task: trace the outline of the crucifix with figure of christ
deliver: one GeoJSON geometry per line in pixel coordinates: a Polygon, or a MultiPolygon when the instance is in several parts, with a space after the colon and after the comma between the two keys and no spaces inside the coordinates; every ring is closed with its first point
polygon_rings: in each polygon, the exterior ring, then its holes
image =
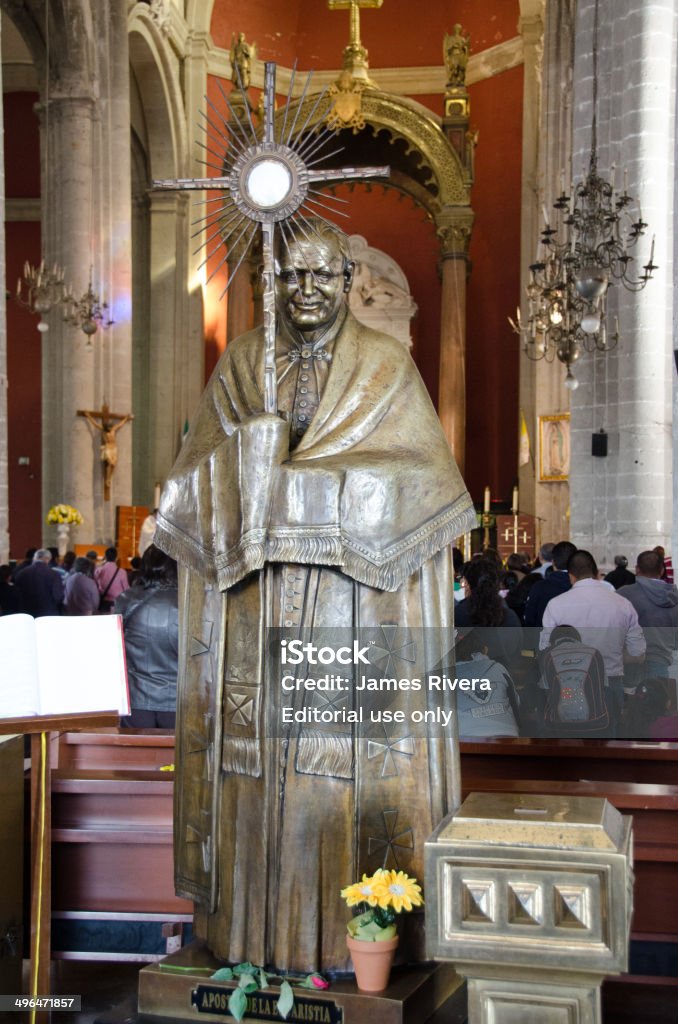
{"type": "Polygon", "coordinates": [[[112,479],[118,458],[116,434],[126,423],[134,419],[133,414],[118,414],[110,411],[105,401],[100,410],[78,410],[77,415],[85,418],[90,425],[101,434],[100,457],[103,466],[104,478],[104,500],[110,500],[112,479]]]}
{"type": "MultiPolygon", "coordinates": [[[[277,413],[277,384],[275,355],[276,325],[274,281],[274,231],[278,228],[284,245],[288,247],[287,222],[294,218],[311,241],[314,231],[304,212],[323,219],[318,207],[341,215],[340,200],[316,187],[325,184],[388,177],[389,167],[346,167],[322,170],[316,165],[340,150],[320,157],[322,146],[334,132],[326,126],[319,130],[313,120],[326,96],[324,91],[312,102],[308,101],[309,110],[300,124],[311,77],[309,73],[299,100],[293,107],[291,101],[295,75],[293,69],[286,106],[275,119],[275,95],[276,63],[266,62],[264,72],[263,131],[256,130],[248,108],[245,121],[241,120],[220,85],[221,92],[230,114],[228,121],[206,96],[211,115],[205,114],[207,138],[211,145],[203,147],[220,163],[207,163],[219,173],[211,177],[153,181],[153,188],[160,190],[218,190],[223,196],[206,200],[206,204],[215,204],[200,223],[209,235],[198,251],[216,240],[215,248],[206,254],[202,266],[222,247],[242,245],[241,255],[228,283],[227,288],[255,240],[258,227],[261,232],[262,258],[264,346],[264,408],[267,413],[277,413]]],[[[208,282],[227,258],[227,253],[208,278],[208,282]]]]}

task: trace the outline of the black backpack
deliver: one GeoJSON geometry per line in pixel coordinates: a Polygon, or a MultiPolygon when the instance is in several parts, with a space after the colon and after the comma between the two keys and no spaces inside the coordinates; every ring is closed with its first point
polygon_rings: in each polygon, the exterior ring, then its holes
{"type": "Polygon", "coordinates": [[[592,732],[601,732],[608,728],[610,719],[605,694],[606,675],[602,657],[596,649],[568,639],[561,639],[543,654],[542,671],[548,690],[544,714],[545,723],[555,735],[568,736],[585,735],[592,732]]]}

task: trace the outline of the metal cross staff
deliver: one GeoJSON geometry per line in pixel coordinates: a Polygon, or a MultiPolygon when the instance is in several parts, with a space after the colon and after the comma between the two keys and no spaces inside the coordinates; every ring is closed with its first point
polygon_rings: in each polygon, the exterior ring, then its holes
{"type": "MultiPolygon", "coordinates": [[[[219,128],[205,113],[207,137],[221,148],[217,152],[205,145],[206,150],[221,162],[209,165],[221,173],[213,177],[153,181],[154,188],[165,190],[218,190],[227,195],[206,203],[222,202],[216,213],[211,213],[197,222],[216,230],[199,248],[218,238],[215,248],[206,255],[202,267],[222,245],[237,245],[246,237],[243,251],[229,280],[233,278],[255,238],[257,225],[261,227],[263,265],[264,369],[264,408],[267,413],[277,413],[277,382],[275,356],[276,329],[274,279],[274,232],[277,224],[286,245],[287,222],[294,218],[308,238],[314,229],[302,212],[305,208],[309,215],[322,216],[313,208],[318,206],[335,214],[343,212],[313,197],[318,196],[335,203],[344,201],[323,193],[313,185],[389,176],[389,167],[347,167],[331,170],[313,169],[316,164],[340,150],[317,158],[318,150],[333,131],[329,129],[304,134],[325,93],[320,93],[301,128],[296,128],[311,78],[309,74],[289,129],[288,118],[295,73],[293,69],[279,140],[275,138],[275,92],[276,64],[268,61],[265,65],[263,139],[258,137],[248,108],[248,123],[243,122],[236,114],[220,84],[219,88],[231,114],[228,122],[206,96],[207,103],[224,126],[219,128]]],[[[219,266],[228,258],[225,254],[219,266]]]]}

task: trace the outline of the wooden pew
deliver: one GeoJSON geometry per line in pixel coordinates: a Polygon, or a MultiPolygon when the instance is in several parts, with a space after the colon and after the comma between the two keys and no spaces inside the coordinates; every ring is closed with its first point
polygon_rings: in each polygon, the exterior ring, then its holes
{"type": "Polygon", "coordinates": [[[172,763],[174,759],[175,737],[173,732],[165,730],[125,730],[112,728],[86,732],[66,732],[60,735],[56,759],[51,766],[64,772],[94,769],[102,769],[115,771],[152,770],[172,763]]]}
{"type": "Polygon", "coordinates": [[[153,960],[181,945],[182,928],[192,920],[192,902],[175,897],[173,877],[173,772],[160,769],[171,764],[174,757],[174,735],[163,730],[133,731],[110,729],[87,733],[63,733],[59,738],[52,778],[53,932],[69,935],[102,935],[102,941],[134,942],[145,928],[161,932],[167,941],[161,951],[62,948],[54,952],[54,958],[153,960]],[[122,941],[113,935],[116,928],[124,934],[122,941]]]}
{"type": "Polygon", "coordinates": [[[531,779],[581,779],[678,785],[678,743],[622,740],[519,739],[493,739],[461,743],[462,778],[497,777],[531,779]]]}

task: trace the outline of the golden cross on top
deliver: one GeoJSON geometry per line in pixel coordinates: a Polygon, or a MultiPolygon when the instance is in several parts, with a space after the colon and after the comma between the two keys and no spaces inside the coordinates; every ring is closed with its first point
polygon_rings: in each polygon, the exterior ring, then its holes
{"type": "Polygon", "coordinates": [[[349,45],[352,47],[360,47],[360,9],[379,9],[382,5],[384,0],[327,0],[329,11],[350,9],[350,40],[349,45]]]}

